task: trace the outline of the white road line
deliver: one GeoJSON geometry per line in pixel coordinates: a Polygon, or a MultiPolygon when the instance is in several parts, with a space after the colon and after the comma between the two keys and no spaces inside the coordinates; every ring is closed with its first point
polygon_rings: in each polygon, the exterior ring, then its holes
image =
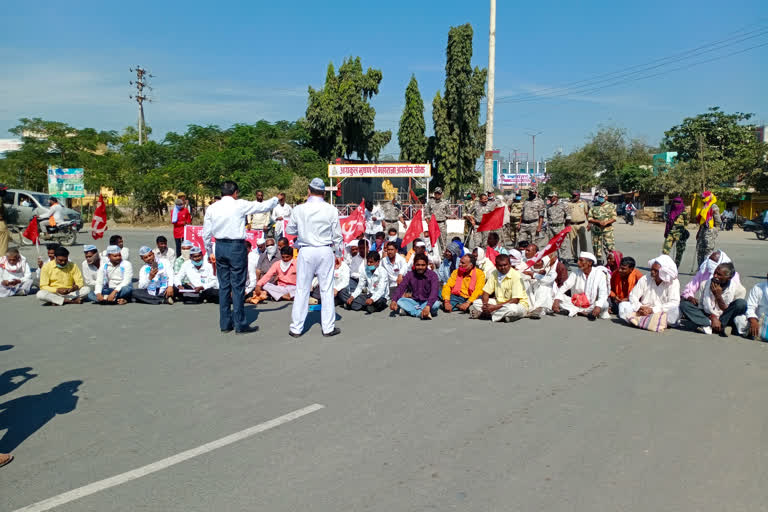
{"type": "Polygon", "coordinates": [[[254,435],[274,428],[324,408],[324,405],[313,404],[230,435],[139,468],[92,483],[25,507],[18,509],[13,512],[43,512],[59,506],[142,477],[164,469],[247,438],[254,435]]]}

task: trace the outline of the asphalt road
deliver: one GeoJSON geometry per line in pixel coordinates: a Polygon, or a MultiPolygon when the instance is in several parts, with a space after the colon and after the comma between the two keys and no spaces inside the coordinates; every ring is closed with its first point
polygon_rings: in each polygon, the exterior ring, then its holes
{"type": "MultiPolygon", "coordinates": [[[[12,448],[17,460],[0,471],[0,511],[12,511],[119,474],[118,484],[54,507],[58,511],[412,511],[435,510],[502,511],[745,511],[768,510],[768,392],[768,345],[735,337],[723,338],[678,331],[655,335],[613,322],[560,317],[498,325],[442,314],[431,322],[339,311],[341,337],[321,338],[317,315],[309,333],[297,342],[286,335],[291,306],[272,303],[247,311],[260,333],[247,336],[219,335],[215,305],[200,305],[43,308],[32,297],[4,300],[0,305],[0,373],[0,452],[12,448]],[[137,478],[132,471],[314,404],[324,408],[137,478]],[[7,373],[27,368],[28,379],[7,373]]],[[[765,277],[767,244],[739,231],[721,234],[720,243],[733,259],[747,287],[765,277]]],[[[618,224],[618,247],[643,265],[660,251],[662,225],[639,223],[633,228],[618,224]]],[[[153,231],[121,230],[137,264],[137,247],[154,239],[153,231]]],[[[691,243],[682,267],[689,271],[694,248],[691,243]]]]}

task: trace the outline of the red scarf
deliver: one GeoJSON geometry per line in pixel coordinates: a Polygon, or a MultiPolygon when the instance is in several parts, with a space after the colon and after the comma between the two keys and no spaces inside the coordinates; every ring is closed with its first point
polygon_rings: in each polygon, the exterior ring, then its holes
{"type": "MultiPolygon", "coordinates": [[[[466,275],[462,276],[459,274],[457,269],[457,278],[454,286],[451,292],[454,295],[461,296],[461,290],[464,279],[467,277],[466,275]]],[[[477,276],[477,268],[473,268],[470,272],[469,276],[470,280],[468,290],[470,296],[476,286],[477,276]]]]}
{"type": "Polygon", "coordinates": [[[498,255],[500,253],[493,248],[489,246],[485,249],[485,253],[487,260],[488,258],[495,267],[496,262],[496,258],[498,255]]]}

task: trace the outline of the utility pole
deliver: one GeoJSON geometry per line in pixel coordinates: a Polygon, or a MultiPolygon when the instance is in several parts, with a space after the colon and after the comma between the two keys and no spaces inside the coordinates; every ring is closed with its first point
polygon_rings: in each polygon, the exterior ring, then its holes
{"type": "Polygon", "coordinates": [[[704,144],[704,139],[702,134],[699,134],[697,137],[699,159],[700,167],[699,171],[701,176],[702,194],[706,189],[705,179],[704,162],[703,156],[704,144]]]}
{"type": "Polygon", "coordinates": [[[535,156],[535,140],[537,136],[543,133],[543,131],[539,131],[535,133],[527,133],[532,139],[532,159],[535,167],[535,171],[537,168],[535,156]]]}
{"type": "Polygon", "coordinates": [[[137,91],[135,95],[128,96],[132,99],[135,99],[138,105],[138,144],[141,145],[146,138],[146,132],[144,115],[143,102],[146,101],[151,103],[153,100],[146,95],[144,89],[153,90],[149,83],[149,79],[155,77],[145,69],[138,65],[135,69],[131,67],[130,71],[136,73],[136,82],[130,81],[130,85],[135,86],[137,91]]]}
{"type": "Polygon", "coordinates": [[[486,130],[485,149],[484,168],[483,191],[487,191],[492,190],[493,186],[492,178],[493,170],[493,138],[494,108],[495,92],[494,88],[495,78],[495,45],[496,11],[496,0],[490,0],[489,52],[488,75],[487,110],[486,121],[486,130]]]}

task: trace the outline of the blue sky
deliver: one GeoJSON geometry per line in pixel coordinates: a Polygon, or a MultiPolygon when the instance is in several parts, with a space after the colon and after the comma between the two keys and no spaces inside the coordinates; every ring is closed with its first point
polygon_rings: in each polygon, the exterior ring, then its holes
{"type": "MultiPolygon", "coordinates": [[[[408,81],[414,73],[427,107],[425,115],[431,133],[431,100],[442,85],[448,27],[470,22],[475,29],[474,64],[487,67],[488,1],[472,1],[294,2],[203,2],[191,0],[184,2],[17,2],[0,18],[0,137],[22,117],[39,117],[103,129],[121,129],[136,122],[136,105],[130,99],[129,68],[139,63],[153,72],[156,102],[146,107],[146,118],[158,139],[168,131],[184,131],[188,123],[228,125],[260,120],[298,119],[306,110],[307,86],[321,87],[329,61],[338,66],[345,56],[361,56],[364,66],[383,70],[380,94],[372,101],[377,111],[377,128],[393,130],[393,142],[384,152],[396,153],[396,132],[408,81]]],[[[758,121],[768,122],[768,46],[676,72],[669,65],[626,78],[637,78],[659,72],[663,75],[597,91],[568,89],[553,98],[542,99],[542,91],[645,63],[740,34],[766,29],[760,35],[714,52],[679,60],[679,66],[768,42],[768,9],[763,1],[731,1],[561,2],[497,2],[496,96],[535,99],[496,104],[495,146],[503,152],[532,150],[528,130],[543,131],[536,139],[536,155],[547,156],[560,148],[568,152],[582,144],[601,124],[621,127],[650,143],[657,143],[668,128],[717,104],[727,111],[755,112],[758,121]]]]}

